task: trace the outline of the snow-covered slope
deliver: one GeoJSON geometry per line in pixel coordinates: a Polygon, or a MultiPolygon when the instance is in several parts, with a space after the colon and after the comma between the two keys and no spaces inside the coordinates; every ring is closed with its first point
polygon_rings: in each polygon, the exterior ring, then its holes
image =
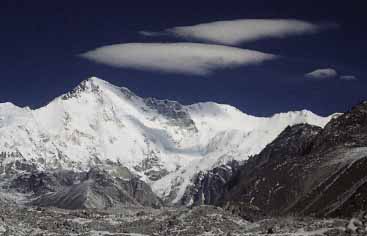
{"type": "Polygon", "coordinates": [[[111,163],[118,163],[127,167],[148,183],[159,196],[173,203],[178,202],[195,174],[212,168],[232,160],[245,160],[251,155],[257,154],[287,126],[300,123],[307,123],[323,127],[331,118],[318,116],[307,110],[277,114],[271,117],[256,117],[245,114],[233,107],[210,102],[185,106],[173,101],[139,97],[127,89],[117,87],[97,78],[90,78],[82,83],[71,92],[55,99],[46,106],[36,110],[21,108],[9,103],[0,104],[0,152],[4,152],[5,162],[9,162],[17,158],[34,163],[41,169],[64,168],[78,170],[84,170],[94,165],[107,166],[111,169],[111,163]]]}

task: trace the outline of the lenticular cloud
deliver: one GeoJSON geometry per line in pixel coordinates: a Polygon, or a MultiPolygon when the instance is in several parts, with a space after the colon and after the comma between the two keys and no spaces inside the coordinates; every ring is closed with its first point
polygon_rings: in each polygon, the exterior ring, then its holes
{"type": "Polygon", "coordinates": [[[306,78],[311,79],[327,79],[334,78],[338,76],[338,74],[336,70],[332,68],[326,68],[322,69],[318,69],[306,74],[305,75],[306,78]]]}
{"type": "Polygon", "coordinates": [[[342,80],[353,81],[358,80],[358,78],[356,76],[352,75],[341,75],[339,78],[342,80]]]}
{"type": "Polygon", "coordinates": [[[241,20],[219,21],[189,26],[183,26],[170,28],[160,32],[141,31],[140,34],[147,36],[160,36],[164,34],[169,35],[173,35],[177,37],[229,45],[237,45],[244,42],[248,42],[266,38],[282,38],[290,36],[308,34],[313,34],[323,30],[338,27],[336,24],[316,24],[304,21],[292,19],[239,19],[241,20]]]}
{"type": "Polygon", "coordinates": [[[259,64],[265,61],[275,59],[275,55],[263,53],[258,51],[248,50],[225,46],[193,43],[128,43],[126,44],[119,44],[101,47],[87,52],[80,55],[82,57],[93,61],[111,66],[125,68],[130,68],[142,70],[148,70],[182,74],[205,75],[209,74],[215,70],[236,67],[246,65],[259,64]]]}

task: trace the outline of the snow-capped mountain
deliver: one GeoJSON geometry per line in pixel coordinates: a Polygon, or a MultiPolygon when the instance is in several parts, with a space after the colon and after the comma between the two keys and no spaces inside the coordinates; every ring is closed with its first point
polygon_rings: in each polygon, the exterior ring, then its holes
{"type": "Polygon", "coordinates": [[[63,169],[86,170],[95,165],[104,166],[107,171],[114,172],[114,163],[126,167],[150,185],[155,193],[167,202],[178,203],[197,172],[209,170],[233,160],[242,161],[259,152],[279,135],[287,126],[302,123],[306,123],[322,127],[333,117],[320,117],[307,110],[276,114],[270,117],[257,117],[246,114],[231,106],[209,102],[184,106],[175,101],[141,98],[125,88],[120,88],[98,78],[91,78],[84,81],[72,91],[55,99],[44,107],[34,110],[18,107],[10,103],[0,104],[0,151],[3,165],[19,159],[32,164],[42,170],[62,168],[63,169]]]}

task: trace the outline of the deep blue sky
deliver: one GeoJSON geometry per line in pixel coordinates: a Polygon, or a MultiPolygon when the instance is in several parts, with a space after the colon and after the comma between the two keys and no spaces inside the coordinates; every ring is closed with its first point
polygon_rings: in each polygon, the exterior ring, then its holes
{"type": "Polygon", "coordinates": [[[0,102],[9,101],[21,106],[39,107],[46,104],[53,98],[70,90],[80,82],[90,76],[96,76],[118,85],[127,87],[139,95],[177,100],[185,104],[203,101],[214,101],[233,105],[247,113],[257,115],[270,115],[274,113],[291,110],[308,109],[322,115],[343,111],[362,100],[367,99],[367,15],[362,1],[319,1],[310,0],[268,1],[264,0],[250,1],[189,1],[144,1],[134,1],[134,5],[126,1],[30,1],[2,0],[0,4],[0,102]],[[220,20],[246,19],[244,18],[291,18],[316,22],[325,21],[340,24],[339,30],[326,31],[319,34],[291,37],[284,39],[270,39],[240,44],[241,48],[252,49],[282,55],[283,59],[256,66],[220,71],[207,77],[167,74],[114,68],[94,63],[76,56],[78,54],[104,45],[133,42],[180,42],[184,40],[166,37],[146,38],[138,34],[139,30],[157,31],[174,26],[190,25],[220,20]],[[320,81],[309,81],[302,75],[315,69],[324,67],[333,67],[341,74],[352,74],[358,77],[358,81],[344,81],[336,79],[320,81]]]}

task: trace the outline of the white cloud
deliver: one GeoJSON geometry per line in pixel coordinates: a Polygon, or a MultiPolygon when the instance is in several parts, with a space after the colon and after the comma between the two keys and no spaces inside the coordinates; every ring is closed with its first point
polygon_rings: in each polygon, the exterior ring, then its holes
{"type": "Polygon", "coordinates": [[[338,76],[338,74],[336,70],[331,68],[327,68],[323,69],[318,69],[309,73],[305,74],[305,77],[311,79],[329,79],[334,78],[338,76]]]}
{"type": "Polygon", "coordinates": [[[236,67],[243,65],[259,64],[267,60],[276,59],[275,55],[263,53],[257,51],[241,49],[227,46],[191,43],[128,43],[126,44],[119,44],[101,47],[87,52],[80,55],[82,57],[100,63],[115,67],[130,68],[145,70],[162,71],[162,72],[186,74],[203,75],[209,74],[215,70],[236,67]]]}
{"type": "Polygon", "coordinates": [[[148,37],[158,36],[165,35],[165,33],[159,32],[143,31],[139,31],[139,35],[140,34],[144,36],[150,36],[148,37]]]}
{"type": "Polygon", "coordinates": [[[342,80],[353,81],[354,80],[358,80],[356,76],[352,75],[341,75],[339,78],[342,80]]]}
{"type": "Polygon", "coordinates": [[[173,27],[160,32],[141,31],[140,33],[147,36],[153,36],[166,34],[184,38],[230,45],[237,45],[244,42],[254,41],[259,39],[270,38],[281,38],[294,35],[311,34],[327,29],[339,27],[335,24],[316,24],[304,21],[292,19],[240,19],[242,20],[219,21],[189,26],[173,27]]]}

